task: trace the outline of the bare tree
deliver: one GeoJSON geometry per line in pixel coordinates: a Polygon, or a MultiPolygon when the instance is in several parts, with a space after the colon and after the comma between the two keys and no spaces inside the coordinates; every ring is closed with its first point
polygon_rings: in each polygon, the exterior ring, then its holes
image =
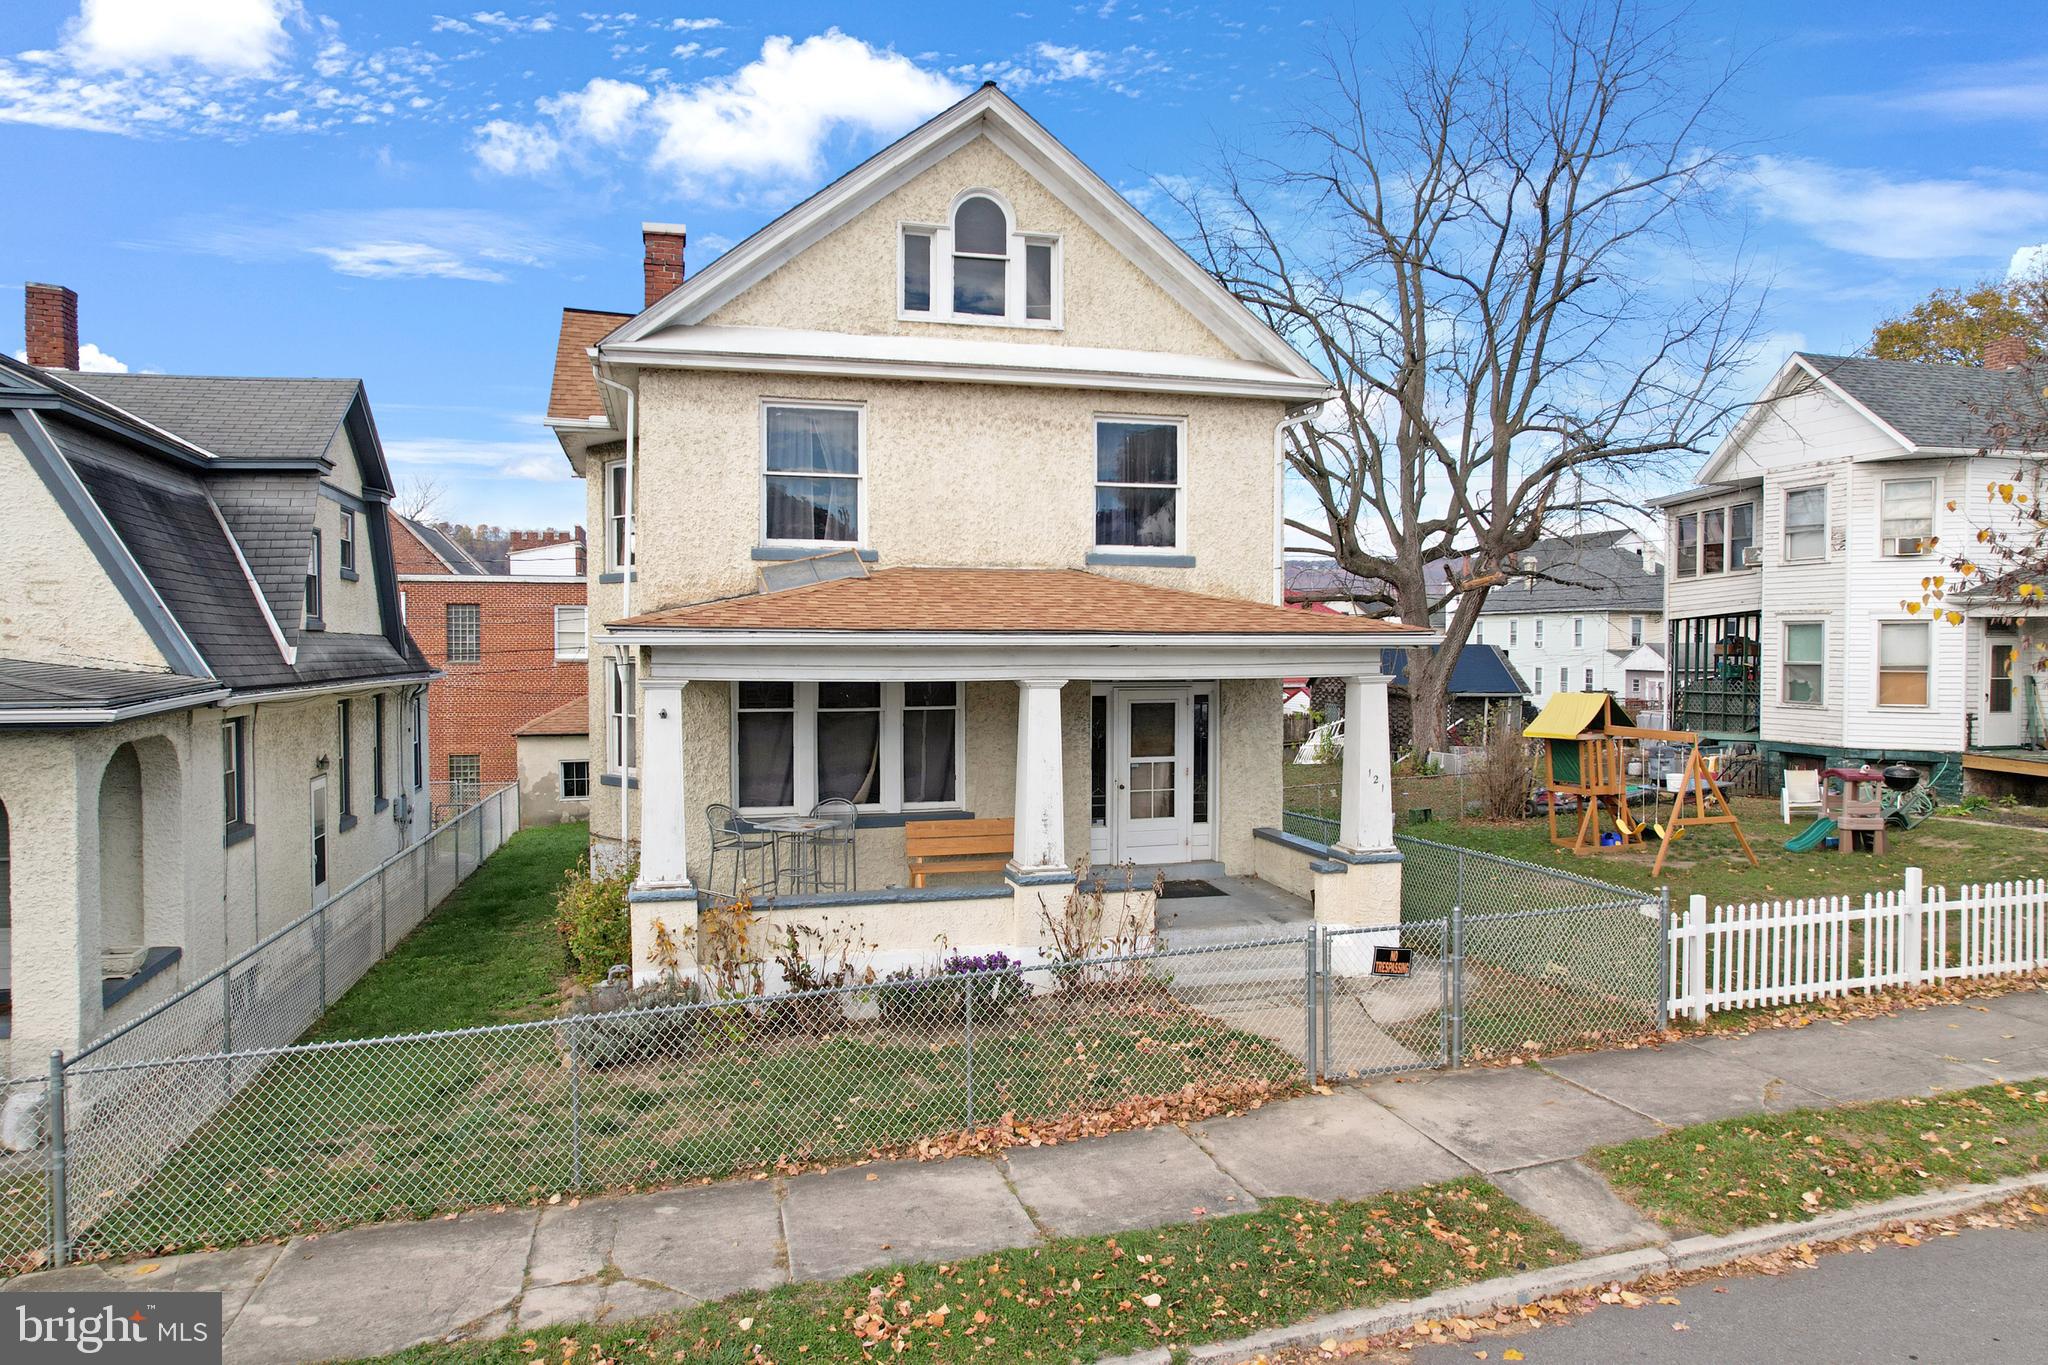
{"type": "Polygon", "coordinates": [[[429,519],[446,494],[445,484],[425,474],[407,474],[400,481],[393,504],[394,508],[401,516],[417,521],[429,519]]]}
{"type": "Polygon", "coordinates": [[[1722,398],[1752,347],[1759,301],[1739,263],[1709,268],[1695,242],[1733,165],[1715,124],[1731,71],[1702,69],[1695,36],[1630,1],[1545,9],[1523,28],[1469,27],[1450,38],[1425,29],[1385,68],[1367,67],[1355,38],[1323,51],[1321,92],[1295,124],[1281,157],[1221,156],[1214,185],[1172,194],[1190,221],[1193,248],[1215,276],[1331,376],[1338,395],[1313,421],[1293,427],[1287,459],[1315,501],[1315,514],[1287,518],[1290,548],[1324,554],[1373,585],[1349,594],[1365,608],[1420,625],[1441,617],[1445,646],[1409,659],[1417,743],[1443,743],[1446,683],[1489,590],[1517,571],[1517,555],[1547,533],[1640,506],[1630,488],[1703,446],[1728,409],[1722,398]],[[1433,588],[1426,567],[1437,562],[1449,571],[1433,588]]]}

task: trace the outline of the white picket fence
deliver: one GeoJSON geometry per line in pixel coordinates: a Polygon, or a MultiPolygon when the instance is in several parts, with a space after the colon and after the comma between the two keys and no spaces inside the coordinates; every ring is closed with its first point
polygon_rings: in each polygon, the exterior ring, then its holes
{"type": "Polygon", "coordinates": [[[1921,869],[1907,868],[1902,888],[1862,895],[1709,906],[1704,896],[1693,895],[1683,916],[1673,916],[1668,945],[1671,1015],[1704,1020],[1710,1011],[1790,1004],[1831,996],[1962,978],[2022,973],[2048,968],[2048,880],[1963,885],[1953,896],[1943,887],[1925,888],[1921,869]]]}

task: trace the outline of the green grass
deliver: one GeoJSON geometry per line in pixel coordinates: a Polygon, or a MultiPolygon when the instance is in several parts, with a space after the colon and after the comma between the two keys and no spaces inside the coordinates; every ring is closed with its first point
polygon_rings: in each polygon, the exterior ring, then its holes
{"type": "MultiPolygon", "coordinates": [[[[279,1059],[130,1195],[78,1232],[89,1251],[114,1253],[219,1245],[383,1218],[409,1217],[574,1189],[622,1188],[732,1173],[743,1168],[848,1157],[965,1127],[967,1057],[950,1019],[929,1031],[858,1022],[822,1037],[790,1036],[735,1008],[663,1019],[662,1055],[628,1065],[570,1068],[562,1029],[540,1025],[459,1038],[294,1053],[279,1059]],[[572,1168],[572,1125],[581,1131],[581,1170],[572,1168]]],[[[1281,1094],[1299,1080],[1299,1062],[1285,1049],[1176,1005],[1163,992],[1141,1001],[1077,1011],[1058,996],[1038,998],[1006,1018],[978,1023],[973,1062],[977,1121],[1038,1120],[1102,1110],[1128,1098],[1265,1079],[1281,1094]]],[[[217,1061],[151,1073],[168,1096],[226,1082],[217,1061]]]]}
{"type": "Polygon", "coordinates": [[[1955,1184],[1983,1182],[2037,1170],[2048,1153],[2048,1089],[2038,1082],[2018,1086],[1997,1084],[1931,1097],[1718,1121],[1600,1149],[1590,1156],[1618,1191],[1665,1226],[1681,1232],[1720,1233],[1773,1222],[1800,1222],[1825,1212],[1955,1184]]]}
{"type": "Polygon", "coordinates": [[[1552,1229],[1479,1180],[1464,1181],[1330,1206],[1278,1199],[1258,1212],[1105,1237],[1066,1239],[951,1263],[889,1267],[840,1280],[747,1294],[661,1316],[597,1328],[581,1323],[474,1344],[420,1346],[391,1359],[421,1365],[576,1359],[688,1361],[693,1365],[737,1365],[741,1362],[909,1360],[1078,1361],[1228,1338],[1345,1308],[1408,1299],[1523,1268],[1568,1261],[1577,1250],[1552,1229]]]}
{"type": "Polygon", "coordinates": [[[307,1031],[306,1042],[439,1030],[547,1016],[559,1012],[566,959],[553,925],[554,895],[561,879],[588,847],[587,825],[579,823],[539,827],[516,833],[408,937],[372,969],[307,1031]]]}

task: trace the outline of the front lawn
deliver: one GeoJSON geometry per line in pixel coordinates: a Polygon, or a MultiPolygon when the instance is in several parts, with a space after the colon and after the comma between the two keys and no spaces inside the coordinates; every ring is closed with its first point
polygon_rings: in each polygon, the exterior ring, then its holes
{"type": "Polygon", "coordinates": [[[1408,1299],[1532,1267],[1569,1262],[1577,1252],[1561,1235],[1481,1180],[1469,1179],[1348,1204],[1272,1201],[1257,1212],[1095,1238],[1069,1238],[955,1262],[888,1267],[831,1282],[746,1294],[660,1316],[604,1326],[573,1324],[476,1343],[420,1346],[393,1358],[409,1365],[520,1365],[530,1361],[643,1360],[711,1365],[758,1365],[763,1361],[965,1360],[1066,1362],[1225,1339],[1347,1308],[1408,1299]]]}
{"type": "Polygon", "coordinates": [[[578,823],[534,827],[514,834],[404,940],[379,962],[308,1031],[305,1042],[440,1030],[543,1017],[559,1012],[567,961],[553,922],[556,889],[588,847],[587,825],[578,823]]]}
{"type": "Polygon", "coordinates": [[[1665,1226],[1680,1232],[1722,1233],[1772,1222],[1797,1222],[1830,1211],[1956,1184],[1985,1182],[2039,1170],[2048,1150],[2048,1087],[2034,1081],[2019,1085],[1995,1084],[1936,1096],[1723,1120],[1600,1149],[1590,1156],[1618,1191],[1665,1226]]]}

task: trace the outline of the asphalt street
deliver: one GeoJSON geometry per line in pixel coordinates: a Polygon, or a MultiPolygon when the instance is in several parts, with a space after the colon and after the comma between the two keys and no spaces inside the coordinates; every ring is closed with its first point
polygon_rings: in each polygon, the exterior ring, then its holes
{"type": "Polygon", "coordinates": [[[1701,1282],[1675,1291],[1680,1305],[1604,1306],[1589,1315],[1519,1334],[1484,1336],[1468,1345],[1430,1346],[1403,1353],[1419,1365],[1470,1365],[1481,1349],[1491,1363],[1513,1348],[1531,1365],[1602,1365],[1606,1362],[1659,1362],[1663,1365],[1751,1365],[1894,1362],[1970,1365],[2048,1359],[2048,1227],[2033,1222],[2013,1229],[1967,1230],[1911,1248],[1887,1244],[1874,1252],[1822,1255],[1814,1268],[1775,1276],[1740,1276],[1701,1282]]]}

